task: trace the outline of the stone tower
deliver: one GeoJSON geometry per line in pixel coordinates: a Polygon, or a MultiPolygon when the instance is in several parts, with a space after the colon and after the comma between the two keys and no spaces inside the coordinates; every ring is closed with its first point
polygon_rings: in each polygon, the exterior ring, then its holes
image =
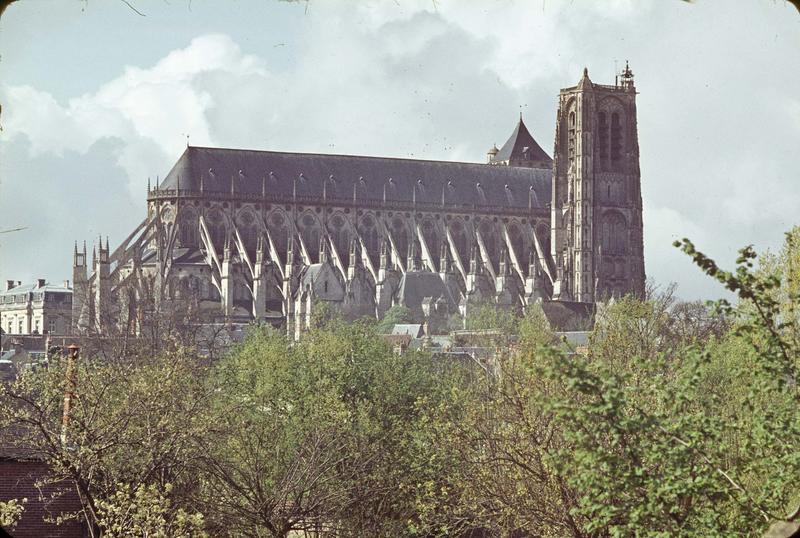
{"type": "MultiPolygon", "coordinates": [[[[77,334],[80,328],[82,317],[87,315],[88,301],[87,260],[86,244],[84,240],[82,251],[79,251],[77,243],[75,243],[73,257],[73,278],[72,323],[71,330],[73,334],[77,334]]],[[[83,319],[84,323],[87,320],[83,319]]]]}
{"type": "Polygon", "coordinates": [[[644,270],[638,134],[633,74],[627,64],[614,86],[595,84],[590,80],[586,68],[577,86],[560,90],[557,118],[551,205],[551,253],[556,265],[556,279],[553,292],[553,299],[588,302],[631,293],[640,296],[644,293],[644,270]]]}

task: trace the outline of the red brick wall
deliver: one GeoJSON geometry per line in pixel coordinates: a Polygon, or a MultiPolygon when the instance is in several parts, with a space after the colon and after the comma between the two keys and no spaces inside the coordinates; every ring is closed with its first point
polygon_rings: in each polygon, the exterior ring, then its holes
{"type": "Polygon", "coordinates": [[[58,525],[46,521],[53,520],[61,513],[78,511],[80,507],[77,492],[66,484],[60,486],[48,485],[40,490],[36,485],[37,480],[46,475],[47,468],[43,463],[34,461],[0,460],[0,501],[27,498],[22,517],[14,529],[8,531],[14,538],[81,538],[83,534],[80,522],[72,520],[58,525]]]}

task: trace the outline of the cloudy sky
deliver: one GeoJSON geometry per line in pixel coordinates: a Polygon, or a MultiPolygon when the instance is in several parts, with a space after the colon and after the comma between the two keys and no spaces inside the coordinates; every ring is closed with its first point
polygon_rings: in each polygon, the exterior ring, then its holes
{"type": "Polygon", "coordinates": [[[25,226],[25,230],[0,235],[0,280],[70,279],[72,242],[108,235],[113,246],[144,218],[147,178],[163,177],[188,143],[226,147],[482,161],[492,143],[502,144],[512,131],[520,110],[538,142],[552,154],[557,90],[576,84],[585,65],[596,83],[613,83],[614,73],[628,59],[636,75],[644,209],[646,272],[658,283],[678,282],[680,296],[692,299],[718,296],[721,292],[669,244],[685,235],[724,264],[732,265],[737,248],[752,243],[762,250],[780,245],[784,231],[798,223],[800,197],[800,13],[781,0],[699,0],[691,5],[677,0],[515,0],[398,0],[353,2],[312,0],[304,4],[262,0],[222,3],[198,0],[129,0],[144,16],[137,15],[120,0],[51,1],[23,0],[11,5],[0,20],[0,230],[25,226]]]}

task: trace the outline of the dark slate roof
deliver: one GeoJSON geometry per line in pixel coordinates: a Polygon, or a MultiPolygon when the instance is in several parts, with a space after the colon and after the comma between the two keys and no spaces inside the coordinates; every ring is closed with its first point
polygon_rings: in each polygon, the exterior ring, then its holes
{"type": "Polygon", "coordinates": [[[558,332],[586,331],[591,330],[594,324],[594,304],[590,303],[567,301],[544,301],[541,305],[545,315],[552,329],[558,332]]]}
{"type": "Polygon", "coordinates": [[[535,140],[528,130],[521,117],[515,129],[509,138],[499,151],[494,158],[495,161],[506,161],[515,160],[540,162],[550,164],[552,160],[535,140]],[[525,154],[527,148],[527,158],[525,154]]]}
{"type": "Polygon", "coordinates": [[[421,310],[422,301],[427,297],[431,297],[435,300],[441,297],[445,299],[450,306],[457,304],[457,303],[451,292],[438,274],[428,271],[409,271],[402,276],[397,294],[399,302],[414,311],[421,310]]]}
{"type": "MultiPolygon", "coordinates": [[[[230,193],[232,182],[236,193],[261,194],[263,181],[267,194],[291,200],[295,178],[298,196],[322,198],[325,179],[328,200],[353,200],[354,183],[358,199],[381,202],[386,184],[386,200],[411,202],[416,188],[416,201],[441,204],[443,190],[445,204],[505,207],[512,209],[528,209],[531,186],[535,194],[533,206],[542,208],[550,198],[551,170],[455,162],[340,155],[315,154],[195,147],[188,147],[159,187],[174,190],[180,181],[180,190],[199,191],[202,177],[203,190],[230,193]]],[[[523,133],[533,141],[526,129],[523,133]]]]}

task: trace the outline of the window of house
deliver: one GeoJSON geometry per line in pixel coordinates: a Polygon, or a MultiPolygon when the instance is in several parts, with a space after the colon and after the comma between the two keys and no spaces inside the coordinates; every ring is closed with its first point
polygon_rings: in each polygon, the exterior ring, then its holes
{"type": "Polygon", "coordinates": [[[56,331],[56,320],[54,319],[50,319],[48,323],[48,329],[49,333],[55,333],[56,331]]]}

